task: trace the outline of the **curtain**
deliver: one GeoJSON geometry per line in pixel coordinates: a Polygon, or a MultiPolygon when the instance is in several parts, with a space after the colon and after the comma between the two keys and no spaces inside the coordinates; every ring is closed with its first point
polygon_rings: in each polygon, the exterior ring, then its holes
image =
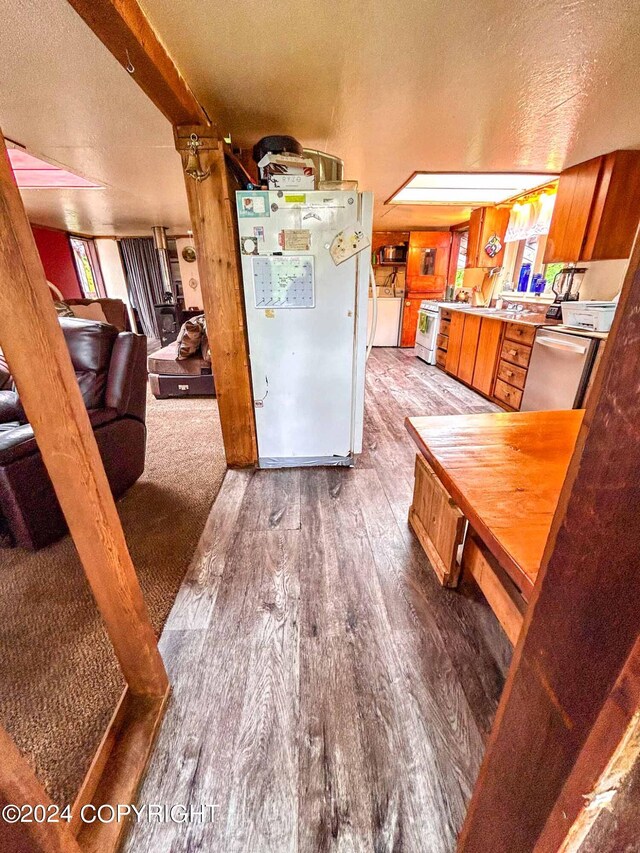
{"type": "Polygon", "coordinates": [[[524,203],[515,203],[512,208],[505,238],[505,242],[519,241],[533,237],[540,236],[549,232],[551,218],[556,197],[554,193],[547,192],[532,201],[524,203]]]}
{"type": "Polygon", "coordinates": [[[130,296],[132,303],[137,310],[144,333],[151,338],[159,338],[160,334],[154,310],[154,305],[163,303],[163,287],[160,267],[153,239],[149,238],[123,238],[119,244],[130,296]]]}

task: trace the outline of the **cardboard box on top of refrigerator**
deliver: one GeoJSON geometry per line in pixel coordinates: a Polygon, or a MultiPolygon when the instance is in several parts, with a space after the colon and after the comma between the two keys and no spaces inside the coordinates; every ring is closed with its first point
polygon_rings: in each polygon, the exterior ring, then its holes
{"type": "Polygon", "coordinates": [[[267,154],[258,163],[261,178],[267,180],[269,189],[273,190],[282,189],[294,189],[315,190],[314,160],[286,153],[267,154]]]}

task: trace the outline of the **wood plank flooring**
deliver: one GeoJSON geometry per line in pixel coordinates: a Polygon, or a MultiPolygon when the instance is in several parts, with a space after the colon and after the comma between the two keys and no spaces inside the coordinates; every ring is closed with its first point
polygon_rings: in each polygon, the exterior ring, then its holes
{"type": "Polygon", "coordinates": [[[223,851],[227,853],[310,853],[335,851],[448,853],[453,851],[508,666],[510,647],[483,599],[473,589],[441,589],[406,521],[412,492],[415,449],[403,426],[404,416],[493,411],[496,407],[406,350],[374,349],[368,366],[364,451],[355,469],[228,471],[199,546],[160,642],[174,690],[138,804],[216,804],[215,819],[207,823],[139,823],[131,827],[125,851],[223,851]]]}

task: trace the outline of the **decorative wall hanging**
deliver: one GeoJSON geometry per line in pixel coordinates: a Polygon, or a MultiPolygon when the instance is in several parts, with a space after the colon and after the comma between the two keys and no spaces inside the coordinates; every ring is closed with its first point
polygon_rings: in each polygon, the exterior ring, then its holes
{"type": "Polygon", "coordinates": [[[189,142],[187,146],[189,153],[184,172],[198,182],[202,181],[209,177],[210,173],[210,169],[203,170],[200,160],[200,151],[201,143],[195,133],[191,133],[189,142]]]}

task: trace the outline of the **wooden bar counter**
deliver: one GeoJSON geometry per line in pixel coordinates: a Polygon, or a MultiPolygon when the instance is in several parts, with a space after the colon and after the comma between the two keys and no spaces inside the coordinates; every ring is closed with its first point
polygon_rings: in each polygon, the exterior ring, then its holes
{"type": "MultiPolygon", "coordinates": [[[[512,640],[516,637],[521,615],[534,587],[553,516],[584,414],[582,410],[545,412],[524,412],[407,418],[405,424],[421,455],[416,464],[417,477],[410,521],[442,582],[454,586],[458,578],[454,570],[444,577],[433,559],[433,539],[428,530],[439,531],[447,527],[437,515],[459,511],[468,521],[472,531],[467,537],[463,560],[478,582],[512,640]],[[432,499],[425,502],[424,490],[431,488],[423,470],[435,476],[450,498],[450,509],[432,499]],[[511,605],[502,595],[505,588],[515,607],[512,620],[497,610],[511,605]]],[[[453,538],[445,558],[449,558],[457,543],[453,538]]]]}

